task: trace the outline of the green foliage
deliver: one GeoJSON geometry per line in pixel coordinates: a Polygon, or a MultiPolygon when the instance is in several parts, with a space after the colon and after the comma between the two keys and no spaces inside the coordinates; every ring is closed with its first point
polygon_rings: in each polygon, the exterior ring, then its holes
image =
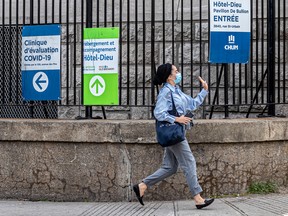
{"type": "Polygon", "coordinates": [[[278,188],[276,184],[272,182],[255,182],[251,184],[248,189],[248,193],[253,194],[261,194],[274,193],[278,191],[278,188]]]}

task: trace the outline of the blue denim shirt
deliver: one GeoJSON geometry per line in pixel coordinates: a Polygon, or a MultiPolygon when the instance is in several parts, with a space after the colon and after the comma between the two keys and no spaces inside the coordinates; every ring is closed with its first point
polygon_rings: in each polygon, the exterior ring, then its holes
{"type": "Polygon", "coordinates": [[[172,93],[177,112],[178,112],[179,116],[184,115],[189,111],[193,111],[197,109],[203,102],[205,97],[206,97],[208,93],[209,92],[204,89],[198,94],[196,98],[192,98],[192,97],[182,92],[180,88],[176,85],[175,87],[169,84],[170,83],[165,83],[163,87],[161,89],[157,98],[157,101],[156,106],[154,110],[154,114],[155,118],[159,121],[167,121],[171,123],[175,122],[175,116],[169,114],[168,111],[172,110],[172,105],[171,92],[172,90],[172,93]]]}

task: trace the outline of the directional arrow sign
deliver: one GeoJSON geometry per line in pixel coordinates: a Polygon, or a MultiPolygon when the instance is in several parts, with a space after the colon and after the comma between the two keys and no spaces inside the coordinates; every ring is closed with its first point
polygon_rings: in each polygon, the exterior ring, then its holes
{"type": "Polygon", "coordinates": [[[42,90],[43,89],[41,85],[39,84],[43,83],[46,83],[48,81],[46,80],[41,80],[41,79],[43,75],[41,73],[40,76],[37,78],[35,82],[40,89],[42,90]]]}
{"type": "Polygon", "coordinates": [[[91,89],[94,89],[96,86],[96,90],[95,94],[98,95],[99,89],[100,88],[101,90],[104,86],[103,85],[99,80],[100,79],[96,79],[93,84],[92,83],[91,89]]]}
{"type": "Polygon", "coordinates": [[[104,79],[100,76],[97,75],[93,77],[92,78],[89,83],[89,89],[91,93],[95,96],[99,96],[103,94],[105,90],[106,85],[104,79]]]}
{"type": "Polygon", "coordinates": [[[119,105],[119,90],[118,86],[119,78],[118,72],[119,68],[118,64],[119,48],[119,35],[120,29],[117,27],[108,27],[103,28],[85,28],[83,35],[83,85],[83,104],[88,106],[93,105],[119,105]]]}
{"type": "Polygon", "coordinates": [[[61,100],[61,26],[58,24],[52,24],[44,25],[24,25],[22,29],[22,55],[21,59],[22,81],[22,95],[24,101],[38,101],[61,100]]]}
{"type": "Polygon", "coordinates": [[[47,76],[44,72],[39,72],[35,74],[33,78],[33,85],[34,89],[38,92],[43,92],[47,89],[49,82],[49,80],[47,76]]]}

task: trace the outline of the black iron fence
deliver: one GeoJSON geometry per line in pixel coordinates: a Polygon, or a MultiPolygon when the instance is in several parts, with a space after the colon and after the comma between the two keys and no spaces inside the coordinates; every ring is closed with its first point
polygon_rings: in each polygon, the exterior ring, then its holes
{"type": "MultiPolygon", "coordinates": [[[[83,31],[84,27],[112,27],[116,26],[120,28],[119,78],[119,106],[112,109],[116,112],[117,108],[142,107],[153,108],[158,90],[151,83],[156,67],[160,64],[168,62],[175,64],[181,72],[184,78],[181,84],[182,88],[185,92],[195,96],[201,87],[196,77],[201,76],[209,82],[210,93],[204,105],[203,117],[217,113],[225,113],[226,117],[244,112],[247,118],[251,112],[262,113],[266,111],[271,115],[276,115],[275,106],[287,104],[287,36],[287,5],[285,0],[260,0],[250,1],[252,9],[251,20],[251,52],[249,64],[208,64],[209,33],[209,0],[123,0],[24,0],[0,0],[0,78],[0,117],[49,118],[58,118],[59,108],[78,107],[83,111],[88,118],[92,116],[92,107],[83,107],[82,100],[83,31]],[[21,95],[21,27],[27,25],[56,24],[60,23],[62,27],[61,44],[62,51],[61,62],[61,92],[62,98],[59,102],[51,101],[33,101],[24,102],[21,95]]],[[[103,112],[110,107],[102,107],[103,112]]]]}

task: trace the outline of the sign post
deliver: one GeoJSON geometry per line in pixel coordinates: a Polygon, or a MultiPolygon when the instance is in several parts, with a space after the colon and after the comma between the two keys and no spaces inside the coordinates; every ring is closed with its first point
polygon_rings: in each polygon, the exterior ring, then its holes
{"type": "Polygon", "coordinates": [[[22,34],[22,96],[25,101],[36,100],[60,100],[60,49],[60,42],[61,38],[60,37],[61,29],[60,25],[40,25],[38,26],[24,26],[22,34]]]}
{"type": "Polygon", "coordinates": [[[237,0],[226,2],[214,0],[210,0],[210,36],[209,63],[248,63],[250,50],[250,24],[251,20],[250,15],[250,1],[244,0],[237,0]]]}
{"type": "Polygon", "coordinates": [[[83,100],[83,105],[118,105],[119,101],[118,86],[118,55],[119,33],[119,28],[115,27],[110,28],[88,28],[84,29],[84,44],[83,53],[84,51],[83,59],[84,63],[83,70],[84,77],[83,100]]]}
{"type": "Polygon", "coordinates": [[[268,80],[267,91],[268,95],[267,96],[267,102],[269,103],[268,108],[268,116],[274,116],[276,115],[275,104],[275,1],[271,0],[267,0],[268,10],[268,21],[267,19],[268,25],[267,37],[268,47],[268,55],[267,60],[268,66],[267,70],[268,74],[267,82],[268,80]]]}

